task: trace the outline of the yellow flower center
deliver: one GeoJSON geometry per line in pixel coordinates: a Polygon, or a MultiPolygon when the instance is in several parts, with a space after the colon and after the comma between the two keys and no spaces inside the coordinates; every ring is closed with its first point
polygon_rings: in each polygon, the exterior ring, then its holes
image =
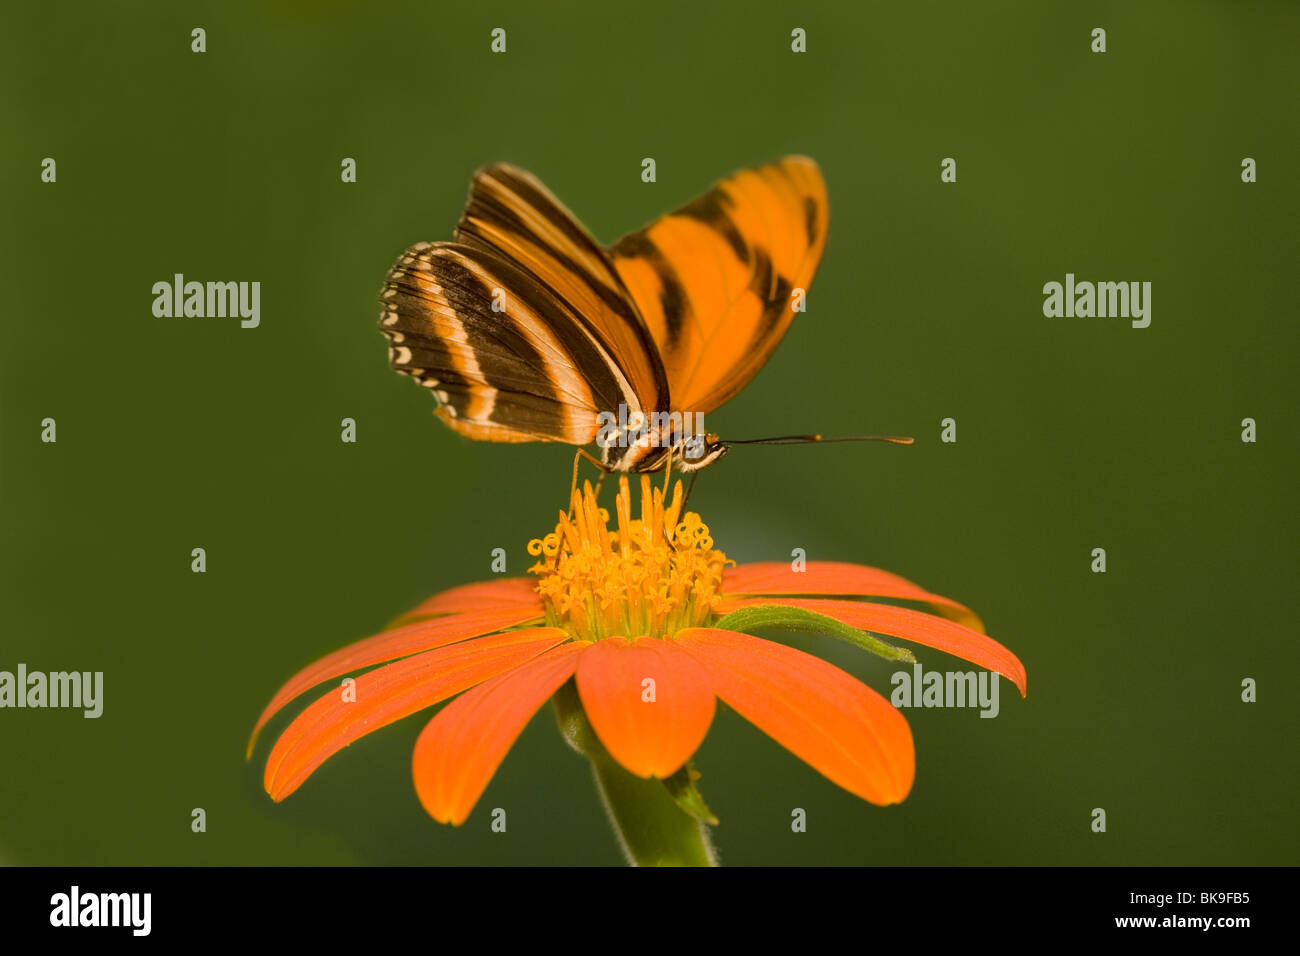
{"type": "Polygon", "coordinates": [[[649,476],[641,476],[641,517],[633,519],[629,479],[622,474],[616,499],[616,528],[609,530],[609,511],[599,507],[590,482],[572,493],[570,515],[561,512],[554,532],[529,542],[528,554],[541,558],[529,571],[538,576],[537,590],[543,599],[548,625],[561,627],[578,639],[594,641],[607,637],[669,636],[682,628],[706,625],[718,603],[725,553],[715,549],[708,528],[694,511],[678,520],[682,505],[682,482],[675,483],[671,503],[665,506],[661,490],[652,487],[649,476]]]}

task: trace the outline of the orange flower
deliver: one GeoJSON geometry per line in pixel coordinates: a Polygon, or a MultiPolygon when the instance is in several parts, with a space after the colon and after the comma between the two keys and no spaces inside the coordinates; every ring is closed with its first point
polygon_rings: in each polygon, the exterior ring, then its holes
{"type": "Polygon", "coordinates": [[[985,635],[979,619],[966,607],[882,570],[842,563],[809,561],[802,572],[783,562],[731,566],[696,513],[681,514],[681,483],[668,504],[643,476],[640,517],[633,517],[628,479],[623,476],[616,499],[615,528],[588,485],[573,494],[571,516],[561,513],[555,532],[529,543],[536,579],[514,578],[464,585],[436,595],[399,619],[392,629],[329,654],[288,680],[262,713],[253,736],[288,702],[322,682],[380,664],[358,676],[351,695],[332,689],[306,708],[281,734],[267,761],[263,784],[276,802],[290,795],[328,758],[363,735],[460,694],[434,717],[417,740],[413,760],[416,791],[426,810],[439,822],[464,823],[511,746],[536,711],[572,678],[590,726],[613,759],[637,777],[666,779],[684,767],[706,736],[718,698],[833,782],[875,804],[904,800],[913,783],[915,760],[910,728],[900,712],[875,691],[818,657],[733,629],[781,624],[832,633],[894,660],[912,656],[871,636],[876,633],[943,650],[1009,678],[1025,694],[1026,670],[1011,652],[985,635]],[[920,604],[927,611],[860,599],[869,597],[920,604]]]}

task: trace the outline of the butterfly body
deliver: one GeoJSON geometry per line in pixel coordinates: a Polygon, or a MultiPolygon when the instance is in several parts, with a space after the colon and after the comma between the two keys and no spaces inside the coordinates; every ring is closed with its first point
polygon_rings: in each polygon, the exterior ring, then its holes
{"type": "Polygon", "coordinates": [[[681,472],[697,471],[711,464],[726,453],[729,446],[713,433],[696,435],[664,434],[656,440],[652,437],[642,443],[623,447],[613,444],[603,446],[601,464],[607,472],[663,473],[671,460],[671,469],[681,472]]]}
{"type": "Polygon", "coordinates": [[[604,249],[536,178],[514,167],[498,163],[477,172],[453,242],[424,242],[408,248],[389,272],[380,296],[391,365],[433,391],[441,404],[434,412],[451,428],[473,439],[502,442],[547,441],[601,445],[601,465],[608,471],[698,470],[725,455],[727,445],[702,430],[702,418],[742,389],[767,360],[791,323],[824,249],[828,216],[824,183],[814,161],[792,157],[729,177],[687,205],[604,249]]]}

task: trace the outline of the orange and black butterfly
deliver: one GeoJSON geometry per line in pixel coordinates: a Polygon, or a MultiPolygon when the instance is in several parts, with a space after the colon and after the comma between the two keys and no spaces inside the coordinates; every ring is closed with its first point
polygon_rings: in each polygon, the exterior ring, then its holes
{"type": "Polygon", "coordinates": [[[380,326],[390,342],[390,364],[435,392],[440,404],[435,413],[454,430],[473,439],[501,442],[549,441],[602,446],[601,467],[608,472],[695,471],[722,457],[729,444],[693,426],[745,386],[768,359],[793,321],[797,296],[806,293],[827,242],[828,210],[825,183],[814,160],[790,156],[778,162],[737,173],[687,205],[603,249],[569,211],[531,174],[507,164],[492,165],[477,171],[452,242],[417,243],[402,255],[386,277],[380,326]]]}

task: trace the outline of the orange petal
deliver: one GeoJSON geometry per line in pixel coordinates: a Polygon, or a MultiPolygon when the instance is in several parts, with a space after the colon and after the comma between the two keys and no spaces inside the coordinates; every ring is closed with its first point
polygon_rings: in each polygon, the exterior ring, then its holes
{"type": "Polygon", "coordinates": [[[429,598],[407,613],[404,617],[463,612],[525,604],[535,607],[539,617],[543,613],[542,602],[536,590],[536,581],[530,578],[520,577],[476,582],[452,588],[429,598]]]}
{"type": "Polygon", "coordinates": [[[541,615],[531,608],[518,604],[510,608],[492,609],[427,620],[386,631],[347,646],[313,663],[296,674],[279,690],[258,719],[248,745],[248,756],[252,752],[258,734],[267,721],[287,703],[316,684],[362,668],[521,624],[541,615]]]}
{"type": "Polygon", "coordinates": [[[889,804],[904,800],[911,788],[916,766],[911,730],[903,716],[880,695],[839,668],[799,650],[736,632],[705,627],[681,630],[675,639],[705,666],[716,694],[737,712],[832,781],[873,804],[889,804]]]}
{"type": "Polygon", "coordinates": [[[617,637],[598,641],[581,657],[576,674],[577,685],[584,709],[596,733],[610,754],[629,771],[639,776],[665,778],[677,771],[701,745],[714,715],[715,701],[708,675],[701,665],[672,641],[642,637],[633,642],[617,637]],[[647,700],[646,679],[653,679],[653,700],[647,700]]]}
{"type": "Polygon", "coordinates": [[[901,577],[879,569],[849,563],[818,561],[807,562],[806,571],[794,572],[790,562],[754,562],[725,570],[723,575],[722,592],[726,598],[779,595],[838,595],[864,597],[873,596],[912,600],[931,604],[943,616],[982,632],[983,624],[975,613],[960,603],[930,592],[901,577]]]}
{"type": "Polygon", "coordinates": [[[724,615],[741,607],[775,603],[803,609],[831,617],[855,628],[931,647],[962,658],[1001,675],[1012,681],[1025,697],[1027,690],[1027,675],[1023,664],[1010,650],[982,633],[928,613],[902,607],[855,601],[781,597],[764,599],[724,600],[716,609],[716,613],[724,615]]]}
{"type": "Polygon", "coordinates": [[[278,802],[293,792],[329,757],[366,734],[522,664],[567,639],[566,632],[556,628],[533,628],[506,632],[425,652],[371,671],[356,678],[354,700],[344,700],[342,690],[334,689],[305,709],[284,732],[270,754],[264,776],[265,789],[278,802]]]}
{"type": "Polygon", "coordinates": [[[426,811],[438,821],[458,825],[464,822],[511,746],[540,706],[575,672],[579,656],[592,645],[578,641],[558,646],[526,664],[481,685],[457,698],[440,711],[420,734],[413,753],[413,773],[417,794],[426,811]]]}

